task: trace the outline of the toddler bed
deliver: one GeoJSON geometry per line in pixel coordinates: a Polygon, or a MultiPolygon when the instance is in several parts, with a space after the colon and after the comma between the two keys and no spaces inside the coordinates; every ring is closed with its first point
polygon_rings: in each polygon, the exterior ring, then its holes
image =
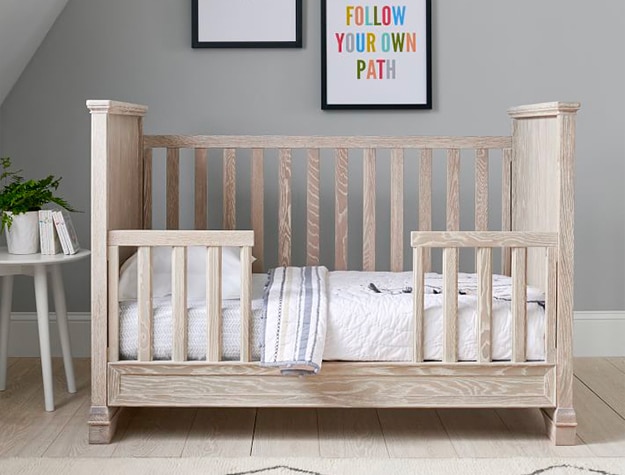
{"type": "Polygon", "coordinates": [[[123,406],[339,407],[535,407],[543,409],[548,433],[556,444],[574,444],[576,422],[572,399],[573,201],[575,103],[547,103],[513,108],[511,137],[319,137],[143,135],[144,106],[112,101],[87,101],[92,117],[92,401],[89,423],[90,443],[109,443],[123,406]],[[312,351],[324,362],[317,374],[299,378],[283,376],[280,368],[258,364],[270,332],[264,331],[274,312],[267,309],[267,271],[296,265],[329,270],[316,303],[327,319],[312,320],[328,331],[325,340],[312,351]],[[461,163],[474,164],[474,226],[460,232],[460,191],[461,163]],[[223,212],[220,230],[208,230],[209,202],[218,180],[223,212]],[[165,230],[152,229],[153,213],[159,206],[158,169],[162,164],[166,206],[165,230]],[[489,222],[489,204],[501,193],[500,231],[489,222]],[[436,231],[435,201],[444,189],[444,230],[436,231]],[[192,195],[193,230],[183,230],[185,199],[192,195]],[[193,170],[192,192],[179,180],[189,159],[193,170]],[[333,226],[323,219],[328,194],[332,195],[333,226]],[[331,193],[321,175],[329,164],[333,172],[331,193]],[[211,158],[220,156],[219,180],[210,172],[211,158]],[[465,263],[466,249],[470,249],[471,274],[460,272],[465,263]],[[439,186],[436,165],[446,164],[443,186],[439,186]],[[489,167],[500,170],[501,179],[494,184],[489,167]],[[356,209],[362,222],[347,218],[356,209]],[[501,276],[494,271],[495,261],[501,260],[501,276]],[[249,213],[242,213],[242,199],[249,203],[249,213]]]}

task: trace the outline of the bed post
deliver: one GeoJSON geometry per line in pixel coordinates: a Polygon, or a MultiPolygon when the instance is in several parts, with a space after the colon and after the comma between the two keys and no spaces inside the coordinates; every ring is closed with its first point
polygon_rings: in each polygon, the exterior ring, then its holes
{"type": "MultiPolygon", "coordinates": [[[[549,435],[556,445],[574,445],[576,437],[576,418],[573,406],[573,351],[572,347],[573,329],[573,275],[574,249],[573,245],[574,215],[574,176],[575,118],[581,104],[554,102],[519,107],[509,110],[513,123],[512,202],[512,230],[558,232],[557,273],[557,316],[555,372],[554,407],[543,409],[549,435]]],[[[544,260],[544,256],[534,251],[528,255],[528,284],[545,288],[545,274],[539,263],[544,260]]]]}
{"type": "Polygon", "coordinates": [[[108,323],[107,300],[107,232],[112,229],[142,229],[143,147],[142,123],[147,107],[113,101],[89,100],[87,106],[91,113],[92,130],[91,135],[91,329],[91,407],[89,421],[89,443],[108,443],[112,439],[119,414],[119,408],[109,407],[107,401],[108,323]]]}

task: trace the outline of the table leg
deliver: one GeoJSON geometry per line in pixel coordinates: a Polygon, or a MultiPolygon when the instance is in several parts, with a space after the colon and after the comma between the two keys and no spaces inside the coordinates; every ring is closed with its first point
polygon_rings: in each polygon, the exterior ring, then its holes
{"type": "Polygon", "coordinates": [[[8,357],[9,332],[10,326],[10,318],[12,302],[13,276],[9,275],[1,278],[2,282],[1,300],[0,307],[0,392],[6,389],[8,357]]]}
{"type": "Polygon", "coordinates": [[[68,391],[70,393],[75,393],[76,389],[69,334],[66,305],[64,289],[62,278],[61,270],[59,265],[51,265],[53,297],[62,351],[68,391]]]}
{"type": "Polygon", "coordinates": [[[48,299],[46,267],[43,265],[34,265],[34,281],[38,324],[40,348],[43,382],[45,405],[45,410],[49,412],[54,410],[53,382],[49,330],[48,299]]]}

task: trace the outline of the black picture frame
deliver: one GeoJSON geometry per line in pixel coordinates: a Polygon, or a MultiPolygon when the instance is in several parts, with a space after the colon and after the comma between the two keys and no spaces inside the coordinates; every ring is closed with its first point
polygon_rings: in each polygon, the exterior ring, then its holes
{"type": "Polygon", "coordinates": [[[274,8],[277,15],[270,15],[260,16],[248,9],[242,8],[246,0],[192,0],[192,48],[302,48],[302,0],[281,0],[280,4],[257,0],[253,5],[261,5],[266,8],[274,8]],[[270,19],[276,22],[273,28],[266,25],[258,38],[253,37],[255,32],[248,28],[242,28],[237,32],[236,27],[237,18],[232,18],[232,15],[225,15],[219,21],[219,26],[226,25],[229,32],[224,36],[219,38],[219,32],[215,33],[216,37],[212,37],[210,32],[205,31],[207,27],[203,20],[204,16],[200,9],[212,7],[217,10],[228,8],[231,12],[238,2],[242,3],[239,12],[246,12],[245,20],[257,21],[260,17],[266,22],[270,19]],[[287,24],[282,24],[286,21],[292,21],[294,28],[287,24]],[[279,37],[268,39],[267,35],[279,37]],[[284,30],[289,32],[280,36],[284,30]],[[292,7],[291,2],[295,5],[294,12],[292,7]]]}
{"type": "Polygon", "coordinates": [[[394,5],[375,5],[365,0],[321,0],[321,108],[325,110],[348,109],[432,109],[432,0],[405,0],[394,5]],[[400,82],[396,80],[402,72],[407,73],[400,82]],[[372,76],[365,79],[361,74],[372,76]],[[350,32],[353,38],[348,42],[350,32]]]}

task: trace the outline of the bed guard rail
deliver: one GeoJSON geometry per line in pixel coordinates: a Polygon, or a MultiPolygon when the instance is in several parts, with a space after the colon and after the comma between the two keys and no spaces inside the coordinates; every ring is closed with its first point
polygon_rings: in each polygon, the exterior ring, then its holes
{"type": "Polygon", "coordinates": [[[491,339],[492,317],[492,248],[511,249],[511,259],[512,297],[511,302],[512,324],[512,363],[526,363],[526,334],[527,254],[528,248],[541,248],[545,249],[545,334],[545,362],[555,364],[556,320],[556,275],[558,234],[542,232],[477,232],[448,231],[444,232],[423,232],[413,231],[411,235],[411,245],[413,249],[414,303],[413,307],[414,329],[413,362],[423,362],[424,321],[425,261],[429,248],[443,248],[443,258],[443,361],[449,363],[457,362],[458,288],[458,274],[459,248],[475,248],[477,276],[478,363],[492,362],[491,339]]]}
{"type": "Polygon", "coordinates": [[[153,247],[172,247],[172,318],[173,322],[172,361],[177,362],[186,361],[188,349],[187,288],[187,251],[190,246],[204,246],[207,252],[206,267],[207,362],[218,362],[221,358],[222,292],[222,247],[239,247],[241,267],[241,342],[240,361],[250,362],[251,277],[252,273],[252,248],[254,244],[254,231],[200,231],[114,230],[108,232],[109,274],[109,316],[108,320],[109,342],[109,361],[119,361],[119,247],[137,247],[137,284],[138,322],[138,361],[152,361],[153,318],[151,253],[153,247]]]}

